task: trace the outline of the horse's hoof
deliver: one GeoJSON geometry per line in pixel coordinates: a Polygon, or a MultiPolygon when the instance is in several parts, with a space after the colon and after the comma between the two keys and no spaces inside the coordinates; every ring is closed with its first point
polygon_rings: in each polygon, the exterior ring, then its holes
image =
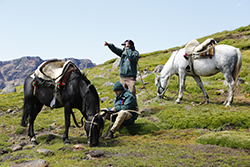
{"type": "Polygon", "coordinates": [[[64,143],[66,145],[70,144],[70,141],[69,140],[65,140],[64,143]]]}
{"type": "Polygon", "coordinates": [[[32,137],[30,140],[31,143],[35,145],[38,145],[38,143],[36,139],[36,137],[32,137]]]}
{"type": "Polygon", "coordinates": [[[175,104],[180,104],[182,102],[179,101],[175,101],[175,104]]]}
{"type": "Polygon", "coordinates": [[[33,137],[29,140],[32,142],[36,142],[36,137],[33,137]]]}
{"type": "Polygon", "coordinates": [[[208,101],[204,101],[199,103],[201,104],[199,105],[207,104],[211,103],[208,101]]]}

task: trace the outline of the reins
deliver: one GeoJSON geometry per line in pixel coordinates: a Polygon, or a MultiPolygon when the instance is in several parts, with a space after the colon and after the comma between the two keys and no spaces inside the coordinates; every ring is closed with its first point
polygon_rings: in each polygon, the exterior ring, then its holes
{"type": "MultiPolygon", "coordinates": [[[[113,116],[119,114],[117,113],[113,113],[111,114],[110,115],[110,121],[109,119],[110,122],[108,127],[105,132],[106,133],[103,133],[101,137],[98,139],[101,139],[105,137],[112,126],[113,122],[112,121],[113,116]]],[[[104,141],[104,143],[105,143],[105,142],[104,141]]]]}
{"type": "MultiPolygon", "coordinates": [[[[139,75],[143,86],[148,95],[154,98],[155,97],[157,97],[157,95],[151,95],[146,88],[141,74],[140,70],[137,71],[139,71],[139,75]]],[[[138,62],[137,67],[138,65],[138,69],[140,69],[139,64],[138,62]]]]}

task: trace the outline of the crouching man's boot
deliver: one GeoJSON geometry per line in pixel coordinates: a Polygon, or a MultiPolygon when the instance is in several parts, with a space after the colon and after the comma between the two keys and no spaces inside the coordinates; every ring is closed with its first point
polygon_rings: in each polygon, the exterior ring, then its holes
{"type": "Polygon", "coordinates": [[[107,135],[104,139],[107,140],[113,139],[114,137],[114,131],[113,133],[110,129],[107,135]]]}

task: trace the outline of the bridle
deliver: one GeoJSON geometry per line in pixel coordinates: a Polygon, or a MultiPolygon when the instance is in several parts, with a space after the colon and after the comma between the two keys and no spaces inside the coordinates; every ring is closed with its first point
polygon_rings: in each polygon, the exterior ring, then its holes
{"type": "MultiPolygon", "coordinates": [[[[90,124],[89,133],[87,135],[88,138],[91,138],[92,134],[92,131],[91,133],[93,125],[99,126],[98,125],[98,123],[94,122],[94,121],[96,117],[96,115],[97,117],[99,113],[96,113],[93,117],[91,121],[86,120],[85,123],[89,123],[90,124]]],[[[89,144],[89,141],[88,142],[89,144]]]]}
{"type": "MultiPolygon", "coordinates": [[[[87,134],[87,138],[90,139],[92,135],[92,131],[93,125],[99,126],[99,124],[95,122],[94,123],[95,118],[99,115],[99,112],[95,114],[91,120],[91,121],[86,120],[85,123],[85,124],[88,123],[90,124],[89,133],[87,134]]],[[[89,87],[93,84],[89,84],[86,89],[86,90],[85,94],[83,98],[87,99],[86,98],[86,96],[88,89],[89,91],[89,87]]],[[[89,139],[88,142],[87,140],[88,144],[90,143],[89,139]]]]}
{"type": "Polygon", "coordinates": [[[159,76],[158,83],[158,88],[159,92],[157,93],[161,94],[158,96],[163,96],[165,92],[167,89],[166,87],[168,86],[164,87],[166,88],[162,87],[160,79],[162,78],[159,76]],[[161,91],[160,93],[160,89],[163,89],[162,93],[161,91]]]}

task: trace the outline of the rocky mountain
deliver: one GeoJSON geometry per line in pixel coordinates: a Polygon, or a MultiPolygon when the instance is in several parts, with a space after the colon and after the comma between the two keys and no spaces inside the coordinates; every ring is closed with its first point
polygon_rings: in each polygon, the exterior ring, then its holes
{"type": "MultiPolygon", "coordinates": [[[[29,74],[35,70],[42,62],[46,61],[47,60],[43,60],[39,57],[22,57],[22,58],[9,61],[0,61],[0,89],[2,89],[8,85],[10,84],[14,84],[15,86],[22,85],[24,81],[24,80],[27,76],[29,74]]],[[[64,61],[70,60],[76,64],[80,69],[90,68],[91,67],[96,66],[95,64],[90,61],[92,60],[85,59],[81,59],[67,58],[62,60],[66,60],[64,61]]]]}

